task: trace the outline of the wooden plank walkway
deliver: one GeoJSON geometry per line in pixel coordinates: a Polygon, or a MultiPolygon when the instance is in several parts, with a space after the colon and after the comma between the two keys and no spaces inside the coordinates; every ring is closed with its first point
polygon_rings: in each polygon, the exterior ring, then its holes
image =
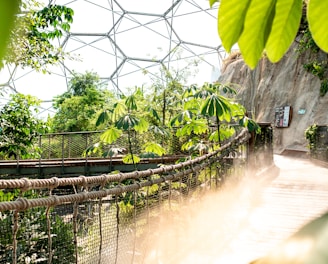
{"type": "Polygon", "coordinates": [[[328,169],[314,164],[309,160],[283,156],[275,156],[275,164],[280,170],[279,176],[266,185],[259,189],[260,195],[255,203],[249,212],[246,223],[232,242],[228,250],[212,263],[219,263],[245,264],[252,260],[264,255],[284,240],[294,233],[306,223],[328,211],[328,169]]]}
{"type": "MultiPolygon", "coordinates": [[[[268,181],[261,181],[264,179],[256,179],[251,175],[236,187],[236,181],[230,184],[221,192],[202,201],[203,205],[196,209],[189,223],[185,225],[183,231],[173,240],[171,239],[164,245],[174,247],[174,254],[163,254],[163,259],[155,263],[175,264],[247,264],[253,260],[265,255],[309,221],[321,215],[328,210],[328,169],[314,164],[310,160],[285,156],[274,156],[275,164],[280,169],[279,176],[268,181]],[[176,242],[183,237],[182,243],[176,242]]],[[[168,229],[163,229],[165,233],[160,237],[164,238],[168,229]]]]}

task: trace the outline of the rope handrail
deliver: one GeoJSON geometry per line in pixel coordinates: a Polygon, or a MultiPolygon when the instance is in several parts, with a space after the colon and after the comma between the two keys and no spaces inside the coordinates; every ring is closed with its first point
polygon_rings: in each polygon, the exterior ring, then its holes
{"type": "Polygon", "coordinates": [[[215,151],[196,158],[191,160],[172,165],[168,165],[158,168],[141,171],[137,171],[126,173],[108,174],[104,174],[97,176],[81,176],[73,178],[60,178],[54,177],[47,179],[30,179],[26,178],[18,179],[4,180],[0,180],[0,189],[21,189],[25,191],[31,189],[35,189],[48,188],[52,189],[56,188],[60,186],[85,186],[99,184],[104,184],[112,182],[120,182],[129,179],[138,179],[156,174],[162,174],[160,173],[170,172],[183,167],[191,166],[216,155],[222,151],[227,149],[236,143],[238,145],[248,140],[250,136],[247,130],[243,129],[234,139],[226,144],[215,151]]]}
{"type": "Polygon", "coordinates": [[[81,202],[92,199],[104,198],[110,195],[118,195],[125,192],[129,192],[134,191],[140,189],[140,188],[162,183],[166,181],[179,179],[183,174],[185,174],[201,170],[207,164],[202,164],[187,170],[178,172],[174,174],[166,175],[159,178],[145,181],[127,185],[121,185],[108,189],[104,189],[97,191],[83,192],[74,194],[64,195],[60,196],[54,195],[48,197],[32,199],[19,198],[15,201],[7,202],[0,202],[0,211],[12,210],[23,211],[35,207],[48,206],[53,207],[53,206],[66,204],[68,203],[81,202]]]}
{"type": "Polygon", "coordinates": [[[219,148],[211,148],[211,152],[195,158],[189,157],[182,162],[177,164],[159,166],[151,169],[122,173],[110,174],[111,167],[105,168],[107,172],[93,176],[81,173],[73,177],[66,178],[64,170],[58,174],[52,174],[52,178],[34,179],[28,177],[19,179],[1,178],[0,183],[0,220],[1,224],[0,241],[0,262],[17,264],[25,261],[55,263],[59,262],[72,263],[126,263],[145,262],[152,253],[154,244],[156,252],[167,252],[171,255],[175,249],[167,251],[167,247],[156,243],[156,238],[160,236],[171,238],[172,233],[180,234],[180,227],[174,232],[168,232],[162,228],[164,216],[174,228],[182,223],[184,225],[187,218],[192,217],[200,204],[199,203],[207,194],[222,190],[229,179],[234,182],[248,176],[247,169],[253,167],[252,174],[258,180],[257,173],[261,167],[272,164],[272,132],[261,129],[261,137],[256,137],[245,129],[238,132],[219,148]],[[165,232],[154,234],[153,228],[165,232]],[[261,139],[261,144],[257,145],[257,139],[261,139]],[[255,167],[258,160],[259,166],[255,167]]]}

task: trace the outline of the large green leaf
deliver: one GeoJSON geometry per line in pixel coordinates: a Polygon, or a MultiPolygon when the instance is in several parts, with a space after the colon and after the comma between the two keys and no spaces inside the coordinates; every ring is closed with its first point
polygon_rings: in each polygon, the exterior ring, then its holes
{"type": "Polygon", "coordinates": [[[98,126],[105,123],[105,122],[109,120],[109,115],[107,110],[103,110],[105,111],[102,111],[98,118],[96,122],[96,126],[98,126]]]}
{"type": "Polygon", "coordinates": [[[113,109],[113,120],[111,121],[116,121],[121,116],[125,114],[127,109],[125,105],[121,102],[118,102],[114,104],[113,109]]]}
{"type": "Polygon", "coordinates": [[[218,0],[209,0],[210,6],[211,7],[212,7],[214,3],[218,2],[218,0]]]}
{"type": "Polygon", "coordinates": [[[125,101],[125,104],[129,110],[137,110],[137,108],[136,97],[133,95],[131,95],[127,97],[125,101]]]}
{"type": "Polygon", "coordinates": [[[0,69],[2,64],[2,60],[5,54],[6,50],[6,46],[7,46],[11,31],[14,25],[15,15],[18,11],[18,9],[20,1],[18,0],[1,0],[0,3],[0,56],[0,69]]]}
{"type": "Polygon", "coordinates": [[[191,135],[191,133],[198,134],[196,135],[202,134],[208,132],[208,127],[205,120],[199,119],[201,120],[193,120],[190,122],[189,122],[182,127],[178,129],[176,134],[178,137],[187,135],[191,135]]]}
{"type": "Polygon", "coordinates": [[[215,92],[212,90],[208,89],[204,88],[206,89],[202,89],[194,94],[194,98],[204,99],[212,95],[215,92]]]}
{"type": "Polygon", "coordinates": [[[198,99],[191,97],[193,98],[188,98],[188,100],[184,101],[183,109],[186,110],[188,110],[192,112],[197,113],[200,105],[200,100],[196,100],[198,99]]]}
{"type": "Polygon", "coordinates": [[[135,164],[140,162],[140,157],[136,155],[130,154],[128,154],[124,156],[122,160],[124,162],[122,163],[129,164],[133,164],[133,163],[135,164]]]}
{"type": "Polygon", "coordinates": [[[313,38],[316,43],[320,48],[326,52],[328,52],[328,36],[327,32],[328,24],[327,14],[328,8],[328,1],[320,0],[310,0],[308,6],[307,14],[307,18],[309,23],[309,27],[313,38]]]}
{"type": "Polygon", "coordinates": [[[276,0],[252,0],[248,9],[246,16],[244,25],[244,29],[238,41],[239,46],[242,54],[245,61],[251,68],[255,68],[261,56],[267,41],[271,28],[275,10],[275,6],[276,0]]]}
{"type": "Polygon", "coordinates": [[[239,120],[239,125],[240,125],[248,129],[249,132],[253,132],[260,133],[261,129],[259,125],[252,119],[249,118],[245,116],[243,118],[239,120]]]}
{"type": "Polygon", "coordinates": [[[231,119],[233,105],[228,99],[222,96],[219,96],[219,100],[218,100],[216,108],[218,109],[222,109],[217,114],[217,115],[220,119],[221,120],[225,120],[230,123],[231,119]],[[219,114],[220,113],[222,114],[219,114]]]}
{"type": "Polygon", "coordinates": [[[143,147],[144,147],[145,151],[148,152],[154,153],[160,156],[162,156],[166,152],[164,148],[160,145],[154,142],[148,142],[146,143],[145,143],[143,147]]]}
{"type": "Polygon", "coordinates": [[[156,120],[160,121],[160,118],[156,110],[153,108],[149,106],[146,108],[146,111],[150,111],[149,112],[153,118],[154,117],[156,120]]]}
{"type": "Polygon", "coordinates": [[[207,121],[203,119],[197,119],[199,120],[194,120],[191,122],[192,126],[192,127],[194,134],[198,135],[203,134],[208,132],[208,130],[207,121]]]}
{"type": "Polygon", "coordinates": [[[299,27],[302,11],[302,0],[277,0],[275,16],[273,21],[272,26],[271,32],[265,47],[267,55],[271,62],[276,62],[280,60],[288,49],[295,38],[299,27]]]}
{"type": "Polygon", "coordinates": [[[246,111],[244,106],[238,103],[234,102],[229,102],[230,109],[231,115],[232,117],[236,117],[240,118],[240,117],[244,116],[246,111]]]}
{"type": "Polygon", "coordinates": [[[122,131],[116,128],[113,127],[108,129],[103,133],[101,134],[100,139],[103,142],[110,144],[114,142],[121,136],[122,132],[122,131]]]}
{"type": "Polygon", "coordinates": [[[163,127],[161,127],[154,125],[153,125],[149,127],[149,130],[158,135],[164,136],[167,137],[171,134],[163,127]]]}
{"type": "Polygon", "coordinates": [[[211,141],[215,142],[219,142],[219,132],[220,131],[216,130],[210,134],[209,139],[211,141]]]}
{"type": "Polygon", "coordinates": [[[139,124],[139,119],[129,114],[123,116],[116,121],[115,126],[119,129],[128,130],[133,128],[137,125],[139,124]]]}
{"type": "Polygon", "coordinates": [[[222,87],[222,91],[225,93],[236,95],[237,93],[236,89],[227,85],[223,85],[222,87]]]}
{"type": "Polygon", "coordinates": [[[182,124],[183,122],[192,120],[193,116],[193,112],[189,110],[184,110],[186,111],[183,111],[178,114],[170,121],[170,125],[173,126],[182,124]]]}
{"type": "Polygon", "coordinates": [[[98,153],[96,152],[100,151],[101,147],[101,144],[98,142],[93,144],[92,145],[87,147],[87,149],[83,152],[83,156],[85,157],[91,154],[98,153]]]}
{"type": "Polygon", "coordinates": [[[207,116],[205,115],[214,116],[214,111],[215,111],[214,107],[214,103],[212,98],[209,98],[205,100],[201,107],[201,114],[207,116]]]}
{"type": "Polygon", "coordinates": [[[251,0],[222,0],[219,7],[218,16],[218,29],[219,35],[221,39],[223,47],[229,52],[234,44],[237,42],[243,30],[245,17],[251,0]]]}
{"type": "Polygon", "coordinates": [[[192,145],[193,147],[196,143],[194,140],[190,139],[181,146],[181,150],[186,151],[187,151],[192,148],[192,145]]]}
{"type": "Polygon", "coordinates": [[[138,123],[134,126],[134,128],[137,132],[142,133],[148,131],[149,126],[149,122],[143,118],[140,118],[138,123]]]}
{"type": "Polygon", "coordinates": [[[201,108],[201,113],[202,115],[215,116],[219,117],[221,120],[223,119],[228,121],[229,123],[231,116],[231,104],[228,100],[228,99],[224,97],[219,95],[213,94],[206,100],[204,102],[201,108]]]}

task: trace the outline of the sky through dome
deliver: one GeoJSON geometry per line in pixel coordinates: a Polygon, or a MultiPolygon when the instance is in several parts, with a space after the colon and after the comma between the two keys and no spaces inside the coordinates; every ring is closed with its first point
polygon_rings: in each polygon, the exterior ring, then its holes
{"type": "Polygon", "coordinates": [[[136,1],[130,0],[70,0],[48,1],[52,4],[65,5],[74,10],[74,20],[69,34],[67,33],[55,42],[68,52],[77,59],[67,60],[58,66],[49,68],[51,74],[42,74],[29,69],[6,67],[0,72],[0,83],[7,83],[3,98],[8,98],[8,93],[19,92],[36,96],[42,100],[42,115],[52,113],[51,102],[54,96],[61,94],[67,90],[67,83],[72,76],[73,72],[83,73],[87,71],[93,71],[99,75],[107,89],[120,93],[126,93],[130,87],[141,86],[147,88],[159,72],[159,68],[163,65],[169,69],[182,69],[188,62],[197,60],[196,75],[188,80],[188,84],[195,83],[200,84],[213,81],[218,77],[221,60],[225,53],[221,45],[217,31],[217,7],[210,9],[208,1],[178,0],[174,1],[170,0],[155,1],[141,0],[136,1]]]}

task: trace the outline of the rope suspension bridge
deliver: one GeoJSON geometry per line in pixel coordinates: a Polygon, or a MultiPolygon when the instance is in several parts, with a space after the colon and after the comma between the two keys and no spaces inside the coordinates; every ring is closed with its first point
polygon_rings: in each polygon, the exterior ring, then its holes
{"type": "MultiPolygon", "coordinates": [[[[1,199],[0,206],[0,263],[210,263],[245,263],[258,255],[244,256],[243,262],[222,262],[214,261],[211,254],[203,255],[199,253],[198,258],[189,250],[193,260],[186,258],[187,252],[179,251],[179,246],[187,244],[189,237],[186,230],[190,227],[190,220],[196,218],[201,205],[209,194],[231,193],[237,204],[246,200],[240,197],[247,188],[241,187],[235,191],[227,191],[229,185],[242,186],[243,179],[249,178],[258,183],[264,183],[268,176],[275,177],[278,172],[273,162],[272,147],[272,133],[263,133],[255,139],[245,129],[217,150],[189,160],[175,164],[158,166],[147,170],[72,177],[57,177],[4,179],[0,180],[1,199]],[[164,237],[168,242],[163,242],[164,237]]],[[[225,212],[219,208],[225,204],[229,209],[226,213],[233,208],[225,196],[213,207],[208,202],[208,212],[219,211],[222,215],[216,218],[214,226],[210,225],[210,220],[205,218],[199,225],[208,225],[213,229],[206,236],[215,236],[217,240],[217,253],[223,258],[227,252],[218,250],[223,239],[216,231],[220,227],[228,230],[233,221],[233,217],[228,218],[226,227],[222,224],[225,212]]],[[[203,239],[196,241],[200,253],[203,249],[203,239]]],[[[238,215],[244,211],[238,206],[238,215]]],[[[305,222],[315,215],[309,214],[305,222]]],[[[191,228],[202,230],[198,225],[191,228]]],[[[322,206],[315,212],[322,211],[322,206]]]]}

